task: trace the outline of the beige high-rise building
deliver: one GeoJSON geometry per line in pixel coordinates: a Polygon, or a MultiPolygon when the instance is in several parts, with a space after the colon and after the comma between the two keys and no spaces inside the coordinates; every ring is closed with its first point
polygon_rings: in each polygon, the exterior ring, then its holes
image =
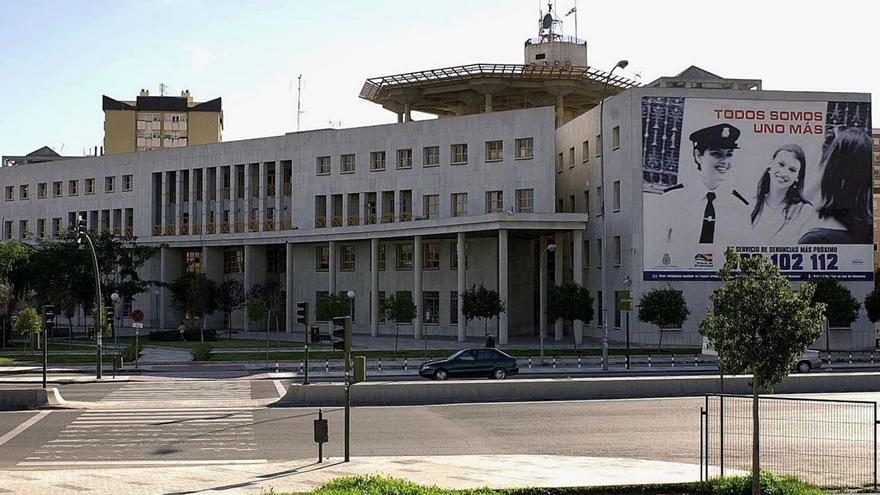
{"type": "Polygon", "coordinates": [[[148,90],[142,89],[136,101],[121,101],[103,95],[102,107],[105,115],[104,130],[104,154],[115,154],[220,142],[222,138],[223,118],[221,97],[205,102],[194,102],[188,90],[182,91],[180,96],[150,96],[148,90]]]}

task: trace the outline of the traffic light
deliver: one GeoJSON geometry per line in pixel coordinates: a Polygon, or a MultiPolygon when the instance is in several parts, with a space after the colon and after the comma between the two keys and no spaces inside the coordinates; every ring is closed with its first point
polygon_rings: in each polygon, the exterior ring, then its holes
{"type": "Polygon", "coordinates": [[[301,301],[297,303],[296,313],[297,317],[297,323],[302,323],[307,329],[309,325],[309,316],[308,312],[309,304],[307,301],[301,301]]]}
{"type": "Polygon", "coordinates": [[[113,321],[113,308],[109,306],[107,307],[106,308],[106,324],[109,328],[112,325],[113,321]]]}
{"type": "Polygon", "coordinates": [[[334,317],[332,320],[333,325],[332,336],[333,346],[334,350],[342,350],[347,356],[351,350],[351,318],[347,316],[345,317],[334,317]]]}
{"type": "Polygon", "coordinates": [[[44,321],[47,328],[51,328],[55,324],[54,305],[44,305],[44,321]]]}

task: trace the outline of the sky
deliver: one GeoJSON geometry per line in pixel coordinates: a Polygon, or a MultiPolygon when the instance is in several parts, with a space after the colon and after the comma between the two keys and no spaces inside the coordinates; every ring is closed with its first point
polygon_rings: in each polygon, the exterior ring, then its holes
{"type": "MultiPolygon", "coordinates": [[[[353,127],[397,121],[395,115],[357,97],[364,81],[370,77],[474,63],[523,63],[523,41],[538,34],[538,0],[339,0],[333,1],[265,0],[0,0],[0,18],[5,21],[0,47],[0,155],[24,154],[45,145],[70,156],[103,143],[102,95],[132,101],[142,87],[157,95],[162,82],[173,96],[188,88],[197,102],[223,97],[224,142],[296,131],[297,76],[302,74],[302,130],[332,127],[353,127]]],[[[621,58],[631,63],[620,75],[646,83],[695,65],[724,77],[762,79],[764,90],[837,91],[871,93],[880,91],[880,70],[872,63],[880,1],[836,2],[847,9],[837,13],[830,3],[787,0],[741,0],[718,4],[697,0],[598,2],[579,0],[576,13],[563,18],[565,35],[576,34],[588,42],[588,65],[608,71],[621,58]]],[[[554,8],[563,14],[575,6],[575,0],[563,0],[554,8]]],[[[880,126],[876,104],[874,126],[880,126]]]]}

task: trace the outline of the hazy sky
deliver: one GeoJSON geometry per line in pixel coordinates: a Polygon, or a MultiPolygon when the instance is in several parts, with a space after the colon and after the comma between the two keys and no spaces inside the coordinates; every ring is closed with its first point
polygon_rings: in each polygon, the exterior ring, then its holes
{"type": "MultiPolygon", "coordinates": [[[[5,22],[0,51],[0,154],[23,154],[46,144],[73,156],[103,141],[102,93],[117,99],[134,99],[141,87],[156,95],[161,81],[173,96],[188,88],[198,102],[222,96],[225,120],[224,141],[285,133],[296,128],[296,75],[303,74],[303,130],[330,126],[329,121],[349,127],[396,121],[394,115],[357,97],[363,83],[368,77],[472,63],[523,63],[523,41],[537,34],[538,0],[350,0],[323,1],[139,0],[0,0],[0,18],[5,22]]],[[[694,0],[594,2],[578,1],[578,35],[589,42],[589,64],[605,71],[623,57],[631,63],[621,75],[647,82],[694,65],[729,78],[763,78],[764,89],[875,92],[880,86],[880,69],[871,61],[878,44],[874,34],[880,8],[878,2],[809,2],[790,0],[742,0],[718,3],[694,0]]],[[[574,17],[563,17],[566,34],[574,34],[574,17]]],[[[558,11],[569,12],[575,1],[559,1],[558,11]]]]}

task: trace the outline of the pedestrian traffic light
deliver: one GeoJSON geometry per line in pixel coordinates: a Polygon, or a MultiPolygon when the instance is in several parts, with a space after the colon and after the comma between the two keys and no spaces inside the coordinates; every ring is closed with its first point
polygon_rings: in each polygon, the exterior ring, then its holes
{"type": "Polygon", "coordinates": [[[297,323],[302,323],[307,329],[309,325],[309,316],[308,312],[309,304],[307,301],[301,301],[297,303],[296,313],[297,317],[297,323]]]}
{"type": "Polygon", "coordinates": [[[106,324],[108,327],[112,325],[113,321],[113,308],[108,306],[106,309],[106,324]]]}
{"type": "Polygon", "coordinates": [[[350,352],[351,348],[351,318],[347,316],[343,317],[334,317],[332,320],[333,325],[332,336],[333,346],[334,350],[342,350],[347,356],[350,352]]]}

